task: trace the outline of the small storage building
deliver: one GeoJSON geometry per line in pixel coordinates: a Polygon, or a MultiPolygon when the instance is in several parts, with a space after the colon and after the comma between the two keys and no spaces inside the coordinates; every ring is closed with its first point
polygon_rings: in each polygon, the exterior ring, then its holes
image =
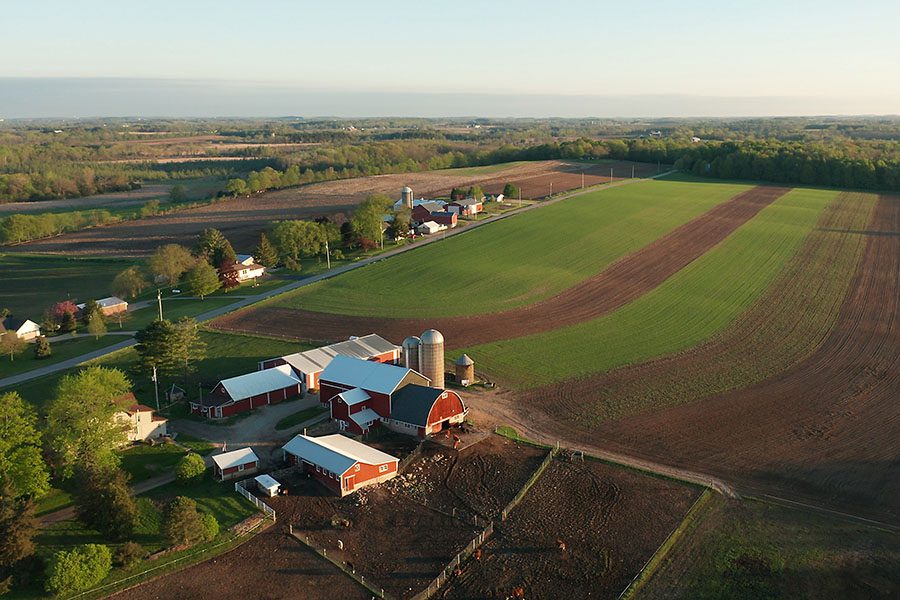
{"type": "MultiPolygon", "coordinates": [[[[128,308],[128,303],[125,301],[117,297],[107,297],[95,301],[99,306],[102,315],[107,316],[115,315],[116,314],[126,312],[128,308]]],[[[77,304],[76,307],[79,311],[79,315],[83,311],[87,304],[83,303],[81,304],[77,304]]]]}
{"type": "Polygon", "coordinates": [[[455,363],[455,373],[457,382],[463,386],[467,386],[474,382],[475,377],[474,372],[474,361],[466,354],[464,354],[459,357],[455,363]]]}
{"type": "Polygon", "coordinates": [[[269,475],[267,474],[256,476],[254,479],[261,493],[269,497],[273,497],[278,495],[280,488],[280,483],[269,475]]]}
{"type": "Polygon", "coordinates": [[[432,220],[428,220],[418,225],[415,229],[418,234],[427,235],[438,233],[440,231],[446,229],[446,226],[443,226],[432,220]]]}
{"type": "Polygon", "coordinates": [[[207,398],[191,402],[191,412],[209,418],[222,418],[248,411],[263,405],[275,404],[298,395],[302,392],[301,382],[288,364],[254,372],[220,381],[207,398]]]}
{"type": "Polygon", "coordinates": [[[283,447],[284,459],[290,464],[300,466],[304,471],[341,497],[360,488],[386,481],[396,476],[399,462],[397,458],[339,434],[316,437],[311,437],[298,434],[283,447]]]}
{"type": "Polygon", "coordinates": [[[240,449],[220,454],[212,457],[215,477],[219,480],[223,481],[250,475],[258,471],[259,465],[259,459],[255,453],[250,447],[240,449]]]}

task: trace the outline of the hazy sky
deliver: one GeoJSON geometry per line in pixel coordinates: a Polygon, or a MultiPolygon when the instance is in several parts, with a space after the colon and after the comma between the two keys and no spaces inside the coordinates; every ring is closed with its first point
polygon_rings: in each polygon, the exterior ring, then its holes
{"type": "Polygon", "coordinates": [[[900,1],[871,1],[857,6],[846,2],[789,0],[741,2],[655,1],[393,1],[387,0],[314,2],[267,0],[41,1],[3,1],[0,50],[0,116],[152,114],[202,115],[339,114],[349,115],[404,114],[658,116],[749,114],[900,113],[900,37],[900,1]]]}

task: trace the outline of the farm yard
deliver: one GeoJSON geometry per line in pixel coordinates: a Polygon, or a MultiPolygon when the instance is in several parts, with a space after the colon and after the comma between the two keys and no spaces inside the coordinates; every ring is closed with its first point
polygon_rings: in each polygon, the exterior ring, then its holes
{"type": "Polygon", "coordinates": [[[483,553],[479,560],[469,560],[459,575],[453,578],[436,597],[458,599],[509,598],[515,588],[523,588],[525,598],[538,600],[547,599],[616,598],[670,533],[681,521],[700,493],[697,489],[667,480],[634,473],[591,460],[568,461],[556,459],[505,521],[496,524],[494,536],[482,547],[483,553]]]}
{"type": "Polygon", "coordinates": [[[404,185],[411,185],[417,195],[432,196],[447,195],[454,186],[482,185],[487,193],[499,193],[507,182],[523,185],[523,198],[547,196],[550,182],[554,182],[554,193],[581,187],[581,172],[585,171],[585,185],[608,182],[610,168],[624,176],[631,177],[631,166],[636,164],[636,177],[656,174],[656,165],[626,162],[570,163],[558,161],[538,161],[515,164],[508,169],[477,174],[455,175],[453,169],[404,174],[375,176],[319,183],[258,194],[248,198],[225,199],[194,209],[79,231],[15,246],[13,251],[125,257],[147,256],[158,246],[168,243],[191,243],[203,228],[212,227],[219,228],[238,250],[248,250],[256,245],[259,234],[274,220],[308,218],[339,213],[348,213],[361,201],[372,193],[385,193],[395,197],[404,185]]]}

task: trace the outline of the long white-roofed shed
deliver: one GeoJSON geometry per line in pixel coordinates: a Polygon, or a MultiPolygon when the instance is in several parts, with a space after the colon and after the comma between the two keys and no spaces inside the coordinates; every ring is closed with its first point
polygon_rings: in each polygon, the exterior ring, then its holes
{"type": "Polygon", "coordinates": [[[365,486],[380,483],[396,476],[399,459],[395,457],[339,434],[314,437],[298,434],[282,447],[285,459],[290,464],[297,465],[337,494],[343,496],[365,486]]]}
{"type": "Polygon", "coordinates": [[[251,410],[260,406],[277,403],[300,394],[302,389],[301,382],[289,365],[281,365],[272,368],[222,380],[214,387],[211,394],[201,400],[191,402],[192,413],[212,418],[222,418],[251,410]]]}

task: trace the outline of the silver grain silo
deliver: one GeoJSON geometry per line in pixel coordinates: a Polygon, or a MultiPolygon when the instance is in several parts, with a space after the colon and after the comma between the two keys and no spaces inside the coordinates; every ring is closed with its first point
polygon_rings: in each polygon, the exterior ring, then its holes
{"type": "Polygon", "coordinates": [[[419,353],[420,339],[415,336],[409,336],[403,341],[402,346],[403,363],[405,367],[419,372],[419,353]]]}
{"type": "Polygon", "coordinates": [[[413,197],[413,190],[407,186],[402,189],[401,194],[401,200],[404,206],[409,209],[412,209],[414,204],[413,197]]]}
{"type": "Polygon", "coordinates": [[[433,329],[428,329],[420,336],[419,353],[419,372],[423,375],[431,380],[431,387],[440,388],[444,388],[444,339],[441,333],[433,329]]]}

